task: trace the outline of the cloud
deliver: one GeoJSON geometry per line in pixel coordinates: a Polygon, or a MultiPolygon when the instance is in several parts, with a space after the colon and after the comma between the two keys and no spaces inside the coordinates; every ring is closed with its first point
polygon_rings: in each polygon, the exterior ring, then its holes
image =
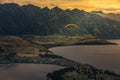
{"type": "Polygon", "coordinates": [[[60,0],[63,1],[85,1],[83,0],[60,0]]]}
{"type": "Polygon", "coordinates": [[[120,10],[120,8],[107,8],[102,10],[111,11],[115,11],[120,10]]]}
{"type": "Polygon", "coordinates": [[[120,13],[120,8],[97,8],[93,10],[102,11],[108,13],[120,13]]]}
{"type": "Polygon", "coordinates": [[[0,0],[0,3],[3,3],[3,0],[0,0]]]}
{"type": "Polygon", "coordinates": [[[55,7],[60,5],[50,4],[50,7],[55,7]]]}
{"type": "Polygon", "coordinates": [[[0,0],[0,3],[11,3],[12,2],[17,3],[21,5],[27,4],[31,4],[41,7],[46,7],[47,6],[51,8],[51,7],[58,6],[64,9],[68,8],[73,9],[74,8],[83,9],[87,11],[97,10],[95,9],[99,10],[103,10],[107,12],[108,10],[108,12],[113,11],[111,12],[115,11],[113,12],[118,11],[120,11],[119,8],[120,10],[120,0],[0,0]]]}

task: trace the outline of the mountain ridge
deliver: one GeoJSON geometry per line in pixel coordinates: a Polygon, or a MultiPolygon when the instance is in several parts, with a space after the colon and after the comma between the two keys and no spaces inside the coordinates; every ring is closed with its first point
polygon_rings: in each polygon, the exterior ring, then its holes
{"type": "MultiPolygon", "coordinates": [[[[85,12],[84,10],[74,9],[72,10],[68,9],[64,10],[58,7],[57,6],[51,9],[47,8],[49,7],[42,8],[32,5],[32,4],[20,6],[17,4],[12,3],[8,3],[6,4],[0,4],[0,34],[3,35],[38,35],[42,36],[53,35],[66,35],[65,32],[64,26],[71,23],[76,25],[81,26],[81,28],[78,32],[78,34],[72,34],[75,35],[90,34],[103,38],[120,38],[120,22],[116,21],[115,20],[100,16],[101,15],[94,14],[91,12],[85,12]],[[84,30],[88,33],[85,33],[82,31],[81,30],[84,30]]],[[[72,29],[70,32],[71,35],[72,31],[72,29]]]]}
{"type": "Polygon", "coordinates": [[[91,12],[94,14],[96,14],[102,17],[110,19],[116,21],[120,22],[120,14],[108,13],[97,13],[91,12]]]}

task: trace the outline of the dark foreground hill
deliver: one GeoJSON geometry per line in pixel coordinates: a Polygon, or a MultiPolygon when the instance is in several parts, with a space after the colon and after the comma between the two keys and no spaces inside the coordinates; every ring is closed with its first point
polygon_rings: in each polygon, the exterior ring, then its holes
{"type": "Polygon", "coordinates": [[[120,38],[120,22],[104,17],[102,17],[98,15],[86,12],[85,11],[76,9],[72,10],[66,9],[68,10],[63,10],[57,7],[50,9],[46,7],[45,8],[41,8],[30,4],[28,5],[20,6],[16,4],[10,3],[8,4],[0,4],[0,35],[39,35],[43,36],[50,35],[71,35],[91,34],[99,37],[106,38],[120,38]],[[81,27],[79,28],[81,29],[71,29],[69,32],[63,27],[68,24],[75,24],[81,27]],[[67,31],[67,33],[65,32],[67,31]]]}
{"type": "Polygon", "coordinates": [[[51,79],[49,80],[120,80],[120,76],[112,72],[110,72],[107,70],[100,70],[95,68],[95,67],[87,65],[82,65],[78,66],[74,65],[74,67],[70,68],[66,68],[52,72],[53,73],[48,73],[47,77],[51,79]]]}

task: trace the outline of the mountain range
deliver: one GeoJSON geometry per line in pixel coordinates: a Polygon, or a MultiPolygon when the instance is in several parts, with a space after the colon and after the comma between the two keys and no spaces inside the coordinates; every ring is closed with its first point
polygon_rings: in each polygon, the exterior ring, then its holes
{"type": "Polygon", "coordinates": [[[42,36],[53,35],[72,35],[91,34],[98,37],[103,38],[120,38],[120,14],[114,14],[112,13],[106,14],[101,11],[97,11],[87,12],[83,10],[75,9],[72,10],[68,9],[64,10],[58,7],[53,7],[55,8],[50,9],[47,7],[42,8],[35,6],[31,4],[21,6],[17,4],[13,3],[7,3],[3,4],[0,4],[0,35],[38,35],[42,36]],[[79,29],[73,29],[73,28],[69,30],[64,28],[67,24],[75,24],[79,26],[81,28],[79,29]]]}

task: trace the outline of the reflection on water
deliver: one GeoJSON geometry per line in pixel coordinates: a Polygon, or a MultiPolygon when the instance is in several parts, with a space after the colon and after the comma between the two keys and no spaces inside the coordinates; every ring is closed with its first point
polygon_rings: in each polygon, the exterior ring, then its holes
{"type": "Polygon", "coordinates": [[[46,80],[46,74],[50,72],[52,72],[56,70],[63,68],[61,67],[52,65],[40,64],[13,64],[9,65],[8,64],[4,65],[0,65],[0,80],[46,80]]]}
{"type": "MultiPolygon", "coordinates": [[[[119,63],[120,59],[120,45],[88,45],[84,46],[82,45],[80,46],[71,46],[61,47],[51,48],[50,50],[52,51],[58,55],[60,55],[73,60],[81,63],[90,64],[99,68],[108,69],[115,72],[120,74],[120,61],[119,63]]],[[[120,40],[112,40],[112,42],[120,43],[120,40]]]]}

